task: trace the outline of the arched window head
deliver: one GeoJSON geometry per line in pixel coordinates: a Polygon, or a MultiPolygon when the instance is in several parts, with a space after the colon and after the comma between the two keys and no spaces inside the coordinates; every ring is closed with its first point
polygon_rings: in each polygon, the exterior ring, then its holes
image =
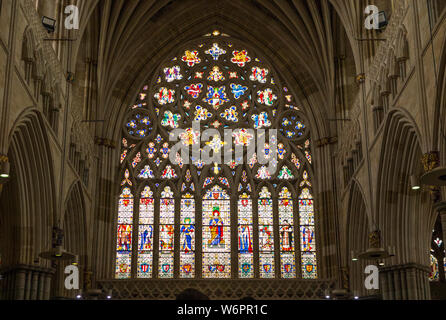
{"type": "Polygon", "coordinates": [[[134,104],[129,106],[124,117],[122,142],[119,163],[121,167],[117,228],[116,278],[299,278],[317,279],[316,236],[311,178],[313,161],[309,126],[291,88],[297,87],[285,85],[281,77],[260,53],[227,35],[219,33],[207,35],[173,50],[138,93],[134,104]]]}

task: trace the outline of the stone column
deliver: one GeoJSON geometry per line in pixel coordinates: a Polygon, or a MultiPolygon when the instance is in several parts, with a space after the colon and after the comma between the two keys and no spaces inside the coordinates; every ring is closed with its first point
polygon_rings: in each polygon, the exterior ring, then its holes
{"type": "Polygon", "coordinates": [[[51,279],[52,275],[50,274],[45,274],[44,279],[44,285],[43,296],[43,300],[48,300],[50,299],[51,285],[51,279]]]}
{"type": "MultiPolygon", "coordinates": [[[[17,270],[15,273],[15,281],[14,295],[14,299],[17,300],[23,300],[25,296],[25,284],[26,274],[25,270],[17,270]]],[[[10,272],[12,276],[15,272],[10,272]]]]}
{"type": "Polygon", "coordinates": [[[380,268],[380,284],[383,300],[421,300],[430,299],[430,293],[429,282],[426,280],[430,271],[428,267],[413,263],[398,265],[380,268]]]}
{"type": "Polygon", "coordinates": [[[38,282],[39,275],[37,271],[33,271],[32,274],[31,287],[30,300],[37,300],[37,296],[38,282]]]}

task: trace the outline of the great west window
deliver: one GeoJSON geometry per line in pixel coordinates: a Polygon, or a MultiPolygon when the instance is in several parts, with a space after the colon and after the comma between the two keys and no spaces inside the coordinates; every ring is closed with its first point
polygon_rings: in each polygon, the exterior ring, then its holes
{"type": "Polygon", "coordinates": [[[292,92],[268,64],[253,50],[244,46],[226,35],[215,34],[206,36],[178,50],[177,54],[168,58],[148,84],[143,86],[134,105],[128,108],[124,125],[120,161],[121,167],[117,214],[116,278],[300,278],[317,279],[315,209],[313,199],[311,142],[309,128],[292,92]],[[172,150],[175,143],[169,137],[173,129],[184,129],[179,144],[209,149],[217,156],[222,153],[226,143],[223,138],[225,129],[233,129],[230,138],[233,146],[242,148],[244,155],[220,162],[206,164],[200,157],[188,152],[189,161],[183,160],[184,154],[172,150]],[[260,152],[267,160],[272,150],[268,140],[260,145],[253,132],[260,129],[277,129],[277,135],[271,137],[276,147],[276,171],[258,161],[260,152]],[[205,139],[200,138],[200,131],[213,128],[216,133],[205,139]],[[257,143],[255,152],[249,155],[246,151],[249,145],[257,143]],[[200,121],[199,130],[192,128],[192,121],[200,121]]]}

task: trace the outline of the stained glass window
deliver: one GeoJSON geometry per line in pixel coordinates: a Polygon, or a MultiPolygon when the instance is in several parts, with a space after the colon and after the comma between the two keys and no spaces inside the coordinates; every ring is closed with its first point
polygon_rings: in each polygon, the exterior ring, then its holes
{"type": "Polygon", "coordinates": [[[284,86],[281,78],[269,64],[258,56],[256,51],[228,36],[219,33],[207,35],[173,52],[147,82],[137,96],[135,103],[130,105],[124,117],[119,162],[123,173],[119,191],[116,252],[116,278],[255,278],[317,278],[315,217],[310,173],[314,160],[311,151],[311,138],[305,115],[300,109],[291,88],[284,86]],[[258,129],[277,129],[275,151],[270,140],[257,147],[258,129]],[[194,146],[222,157],[222,161],[207,163],[191,151],[194,146]],[[229,145],[234,149],[243,148],[243,154],[223,159],[224,149],[229,145]],[[171,140],[171,134],[178,129],[182,130],[178,137],[178,143],[188,151],[177,150],[177,141],[171,140]],[[264,157],[278,164],[276,170],[263,161],[264,157]],[[204,129],[214,129],[208,140],[203,138],[204,129]],[[200,129],[193,126],[193,121],[200,121],[200,129]],[[224,129],[232,129],[231,133],[225,137],[224,129]],[[254,153],[247,152],[254,144],[254,153]],[[277,159],[270,157],[276,151],[277,159]],[[298,199],[291,197],[296,192],[298,199]]]}
{"type": "Polygon", "coordinates": [[[302,277],[308,279],[313,279],[317,278],[316,242],[315,236],[314,215],[313,199],[309,189],[308,188],[308,174],[304,171],[302,186],[307,186],[303,188],[298,200],[299,204],[299,214],[301,255],[302,277]]]}
{"type": "Polygon", "coordinates": [[[240,197],[238,201],[238,240],[239,278],[250,278],[254,277],[253,254],[253,228],[252,205],[252,201],[247,193],[243,193],[240,197]]]}
{"type": "Polygon", "coordinates": [[[231,261],[230,212],[230,198],[226,191],[216,185],[207,191],[203,199],[203,215],[202,219],[203,225],[203,233],[202,237],[203,249],[202,247],[203,255],[203,278],[230,278],[231,274],[231,261]]]}
{"type": "Polygon", "coordinates": [[[287,187],[283,187],[279,194],[279,203],[278,207],[279,211],[279,222],[280,244],[281,275],[282,278],[294,278],[296,274],[295,269],[294,227],[293,200],[290,192],[287,187]]]}
{"type": "Polygon", "coordinates": [[[180,278],[193,278],[195,275],[195,207],[195,201],[190,193],[186,193],[181,200],[180,233],[180,278]]]}
{"type": "Polygon", "coordinates": [[[429,275],[429,281],[445,281],[446,270],[446,266],[445,247],[443,239],[443,233],[440,215],[438,215],[434,227],[432,235],[431,245],[430,256],[429,255],[431,271],[429,275]]]}
{"type": "Polygon", "coordinates": [[[152,276],[153,253],[154,215],[154,204],[153,193],[148,185],[146,186],[142,192],[140,197],[139,216],[138,250],[138,267],[137,276],[140,278],[151,278],[152,276]]]}
{"type": "Polygon", "coordinates": [[[130,188],[126,187],[123,189],[119,199],[118,215],[117,238],[116,274],[116,278],[129,278],[131,275],[131,264],[132,242],[133,206],[133,201],[134,203],[133,195],[130,188]]]}
{"type": "Polygon", "coordinates": [[[274,248],[273,205],[271,194],[267,187],[263,187],[259,195],[258,204],[259,233],[259,253],[260,275],[261,278],[275,278],[274,248]]]}
{"type": "Polygon", "coordinates": [[[174,235],[175,205],[175,201],[173,198],[173,193],[170,187],[166,186],[161,194],[160,205],[160,215],[159,238],[159,278],[172,278],[174,269],[174,235]]]}

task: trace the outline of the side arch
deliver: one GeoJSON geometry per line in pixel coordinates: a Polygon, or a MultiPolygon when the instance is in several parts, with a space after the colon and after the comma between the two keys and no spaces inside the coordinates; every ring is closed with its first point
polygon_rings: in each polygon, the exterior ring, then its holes
{"type": "Polygon", "coordinates": [[[369,223],[368,211],[363,191],[357,180],[353,180],[350,189],[350,195],[348,203],[346,222],[346,240],[346,253],[344,262],[349,268],[349,284],[351,292],[358,291],[361,296],[366,296],[367,293],[362,282],[363,278],[364,268],[368,263],[362,260],[352,261],[351,251],[354,251],[356,255],[368,249],[368,236],[371,227],[369,223]]]}
{"type": "MultiPolygon", "coordinates": [[[[13,240],[14,252],[3,257],[5,265],[24,264],[34,264],[41,252],[51,247],[51,236],[56,214],[56,203],[53,162],[44,120],[39,112],[32,108],[27,108],[18,118],[11,131],[9,139],[10,143],[8,155],[12,170],[10,180],[5,186],[0,199],[0,214],[4,222],[0,228],[6,231],[1,233],[13,240]]],[[[48,262],[40,260],[40,265],[46,267],[50,266],[48,262]]]]}
{"type": "Polygon", "coordinates": [[[399,254],[390,260],[391,264],[415,263],[428,266],[428,254],[430,246],[431,234],[434,221],[432,206],[428,191],[422,189],[417,191],[411,190],[410,179],[411,174],[420,175],[422,171],[421,161],[422,151],[421,136],[417,127],[412,118],[400,109],[389,112],[385,122],[382,148],[377,181],[377,190],[375,194],[376,211],[374,215],[376,224],[381,231],[383,246],[395,245],[395,251],[399,254]]]}

